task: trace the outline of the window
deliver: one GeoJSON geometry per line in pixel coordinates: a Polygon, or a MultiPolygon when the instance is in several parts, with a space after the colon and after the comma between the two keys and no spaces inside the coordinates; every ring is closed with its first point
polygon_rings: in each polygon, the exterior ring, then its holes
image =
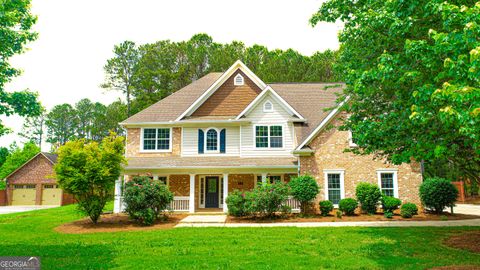
{"type": "Polygon", "coordinates": [[[266,112],[273,112],[273,105],[270,101],[266,101],[263,106],[263,111],[266,112]]]}
{"type": "Polygon", "coordinates": [[[206,133],[206,144],[205,142],[206,147],[206,151],[218,151],[218,132],[214,129],[209,129],[206,133]]]}
{"type": "Polygon", "coordinates": [[[262,175],[258,175],[256,176],[257,186],[261,186],[262,184],[262,175]]]}
{"type": "Polygon", "coordinates": [[[338,205],[339,201],[344,198],[344,171],[325,171],[325,198],[330,201],[335,205],[338,205]]]}
{"type": "Polygon", "coordinates": [[[35,189],[36,187],[36,185],[34,184],[29,184],[25,185],[25,188],[28,189],[35,189]]]}
{"type": "Polygon", "coordinates": [[[397,180],[397,172],[395,171],[377,171],[379,180],[378,178],[380,188],[383,194],[387,196],[398,197],[397,180]]]}
{"type": "Polygon", "coordinates": [[[49,185],[44,185],[44,189],[52,189],[57,188],[55,187],[57,186],[53,185],[47,184],[49,185]]]}
{"type": "Polygon", "coordinates": [[[283,146],[283,127],[278,125],[274,125],[270,126],[256,126],[255,129],[256,148],[282,148],[283,146]]]}
{"type": "Polygon", "coordinates": [[[234,84],[235,86],[239,86],[244,85],[244,79],[242,75],[240,74],[239,74],[235,76],[234,80],[234,84]]]}
{"type": "Polygon", "coordinates": [[[266,178],[268,178],[270,184],[277,183],[282,181],[282,179],[281,175],[270,175],[266,178]]]}
{"type": "Polygon", "coordinates": [[[169,151],[171,144],[171,128],[144,128],[143,131],[143,150],[150,151],[169,151]]]}
{"type": "Polygon", "coordinates": [[[168,177],[166,176],[158,176],[158,180],[164,184],[164,185],[168,185],[168,177]]]}

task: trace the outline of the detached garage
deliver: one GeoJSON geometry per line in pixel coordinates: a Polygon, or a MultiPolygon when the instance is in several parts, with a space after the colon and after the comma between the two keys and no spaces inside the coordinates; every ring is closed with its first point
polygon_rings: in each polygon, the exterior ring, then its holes
{"type": "Polygon", "coordinates": [[[7,200],[9,205],[65,205],[73,202],[72,196],[64,193],[58,186],[54,177],[54,172],[53,167],[58,157],[54,154],[41,152],[35,156],[8,176],[6,178],[8,187],[7,190],[7,200]]]}

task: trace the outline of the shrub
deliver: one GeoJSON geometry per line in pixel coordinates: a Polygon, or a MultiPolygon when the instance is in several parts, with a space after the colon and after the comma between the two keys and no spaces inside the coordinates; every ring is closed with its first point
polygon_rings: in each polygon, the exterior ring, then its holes
{"type": "Polygon", "coordinates": [[[277,212],[288,211],[288,208],[282,207],[286,202],[288,198],[289,194],[289,190],[287,185],[283,183],[279,182],[274,184],[266,183],[245,194],[245,199],[246,201],[245,206],[246,212],[251,213],[255,213],[264,216],[272,217],[277,212]]]}
{"type": "Polygon", "coordinates": [[[68,142],[58,149],[58,157],[56,165],[54,167],[56,179],[61,188],[67,193],[72,194],[78,203],[78,207],[80,211],[89,216],[93,223],[97,222],[107,201],[113,198],[113,188],[122,171],[122,166],[125,162],[124,151],[124,138],[113,133],[104,138],[100,144],[96,142],[83,139],[68,142]]]}
{"type": "Polygon", "coordinates": [[[0,191],[3,190],[7,189],[6,188],[6,182],[4,180],[0,180],[0,191]]]}
{"type": "Polygon", "coordinates": [[[319,191],[319,187],[316,181],[312,176],[308,175],[304,175],[297,177],[293,178],[289,183],[291,190],[291,195],[297,200],[301,203],[301,213],[305,214],[309,205],[316,197],[319,191]]]}
{"type": "Polygon", "coordinates": [[[378,186],[377,185],[365,182],[364,182],[357,184],[356,191],[356,197],[360,203],[363,211],[369,214],[375,214],[377,209],[377,205],[382,195],[380,190],[378,186]]]}
{"type": "Polygon", "coordinates": [[[389,196],[382,196],[382,206],[384,213],[385,213],[389,212],[393,214],[393,211],[397,209],[398,209],[401,204],[401,200],[397,198],[389,196]]]}
{"type": "Polygon", "coordinates": [[[418,210],[417,206],[413,203],[406,203],[401,206],[400,213],[403,218],[410,218],[418,214],[418,210]]]}
{"type": "Polygon", "coordinates": [[[245,202],[246,202],[244,193],[238,190],[235,190],[227,196],[226,201],[229,215],[239,217],[244,216],[246,215],[245,202]]]}
{"type": "Polygon", "coordinates": [[[327,201],[322,201],[319,203],[320,211],[322,216],[327,216],[334,208],[333,203],[331,201],[325,200],[327,201]]]}
{"type": "Polygon", "coordinates": [[[393,212],[384,212],[384,216],[389,219],[393,218],[394,215],[393,212]]]}
{"type": "Polygon", "coordinates": [[[342,218],[342,211],[337,210],[336,213],[336,217],[338,218],[342,218]]]}
{"type": "Polygon", "coordinates": [[[355,209],[357,208],[358,204],[357,200],[356,200],[352,198],[348,198],[340,200],[339,205],[339,210],[343,212],[348,216],[354,215],[355,213],[355,209]]]}
{"type": "Polygon", "coordinates": [[[442,213],[444,208],[447,207],[453,206],[456,200],[458,195],[458,191],[454,185],[449,181],[445,179],[439,178],[430,178],[423,182],[420,187],[420,197],[422,202],[425,207],[434,212],[438,214],[442,213]]]}
{"type": "Polygon", "coordinates": [[[140,177],[134,177],[132,181],[127,182],[125,186],[124,199],[126,206],[125,210],[132,219],[136,220],[145,225],[152,225],[167,208],[173,200],[173,195],[163,183],[151,179],[147,177],[142,176],[140,177]]]}

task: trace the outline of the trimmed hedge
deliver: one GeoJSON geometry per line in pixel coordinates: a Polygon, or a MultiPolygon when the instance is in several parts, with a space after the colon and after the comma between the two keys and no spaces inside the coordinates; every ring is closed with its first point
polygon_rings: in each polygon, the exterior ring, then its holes
{"type": "Polygon", "coordinates": [[[449,181],[445,179],[441,178],[431,178],[424,181],[421,185],[419,190],[420,192],[420,197],[423,204],[426,208],[432,211],[437,214],[441,214],[443,212],[444,208],[453,206],[456,200],[458,195],[458,191],[454,185],[449,181]]]}
{"type": "Polygon", "coordinates": [[[416,204],[412,203],[406,203],[402,205],[400,209],[400,213],[403,218],[410,218],[418,214],[418,209],[416,204]]]}
{"type": "Polygon", "coordinates": [[[316,181],[312,176],[308,175],[304,175],[293,178],[289,183],[290,191],[292,196],[301,203],[301,211],[304,215],[307,211],[307,209],[310,204],[316,197],[319,192],[319,187],[316,181]]]}
{"type": "Polygon", "coordinates": [[[366,182],[362,182],[357,185],[356,190],[356,197],[360,203],[361,209],[365,212],[369,214],[376,214],[377,206],[382,196],[381,192],[378,185],[366,182]]]}
{"type": "Polygon", "coordinates": [[[352,198],[347,198],[345,199],[340,200],[339,205],[339,210],[345,213],[345,215],[350,216],[354,215],[355,213],[356,208],[358,207],[358,201],[352,198]]]}
{"type": "Polygon", "coordinates": [[[322,216],[328,216],[328,215],[334,208],[334,206],[332,202],[327,200],[326,201],[322,201],[319,203],[320,211],[322,216]]]}
{"type": "Polygon", "coordinates": [[[395,212],[393,211],[397,209],[398,209],[401,204],[401,200],[397,198],[389,196],[383,196],[382,199],[382,206],[384,213],[390,212],[391,213],[395,212]]]}

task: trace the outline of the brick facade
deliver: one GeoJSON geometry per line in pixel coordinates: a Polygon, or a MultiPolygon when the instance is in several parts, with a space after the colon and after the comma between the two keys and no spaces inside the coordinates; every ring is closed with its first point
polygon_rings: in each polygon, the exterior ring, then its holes
{"type": "MultiPolygon", "coordinates": [[[[403,164],[399,166],[388,163],[382,160],[376,160],[370,155],[358,155],[348,152],[343,151],[349,147],[349,135],[347,131],[340,131],[335,128],[323,130],[308,146],[314,150],[314,155],[301,157],[300,162],[301,166],[300,170],[301,174],[309,174],[315,177],[321,188],[321,190],[317,200],[325,200],[325,187],[324,170],[344,170],[345,198],[355,197],[355,187],[360,182],[368,182],[378,184],[377,170],[382,169],[388,169],[397,170],[399,198],[404,202],[412,202],[420,205],[418,190],[422,180],[420,164],[413,162],[410,164],[403,164]]],[[[338,118],[331,123],[338,127],[341,123],[338,118]]]]}
{"type": "Polygon", "coordinates": [[[172,152],[140,152],[141,138],[141,128],[127,128],[126,156],[127,157],[161,157],[176,156],[180,156],[181,152],[181,127],[172,127],[172,152]]]}
{"type": "MultiPolygon", "coordinates": [[[[12,204],[12,199],[13,185],[20,184],[32,184],[36,185],[36,196],[35,205],[41,205],[42,201],[42,195],[43,185],[48,184],[57,184],[54,174],[53,165],[43,154],[39,154],[34,158],[7,178],[8,187],[7,188],[7,198],[8,204],[12,204]]],[[[62,205],[73,203],[73,196],[64,193],[63,196],[62,205]]]]}
{"type": "Polygon", "coordinates": [[[246,75],[240,70],[239,70],[231,76],[207,99],[191,116],[235,116],[241,113],[257,96],[262,90],[246,75]],[[234,86],[234,79],[240,72],[244,79],[244,85],[238,86],[234,86]]]}

